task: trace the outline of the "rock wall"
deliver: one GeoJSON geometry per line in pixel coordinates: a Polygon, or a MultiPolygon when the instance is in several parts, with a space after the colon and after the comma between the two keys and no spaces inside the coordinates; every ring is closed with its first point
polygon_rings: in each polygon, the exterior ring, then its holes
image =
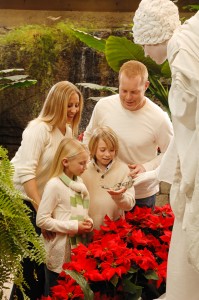
{"type": "MultiPolygon", "coordinates": [[[[107,64],[105,57],[100,53],[93,51],[82,43],[57,29],[49,30],[43,32],[43,27],[34,29],[28,28],[24,38],[29,38],[29,35],[33,35],[30,42],[15,40],[9,43],[0,44],[0,70],[12,68],[23,68],[25,73],[29,74],[30,78],[37,80],[37,85],[24,89],[7,89],[0,92],[0,144],[7,148],[9,153],[9,157],[13,156],[20,145],[22,132],[29,121],[37,116],[42,106],[46,96],[52,85],[59,81],[68,80],[74,83],[89,82],[96,83],[102,85],[118,86],[117,75],[107,64]]],[[[86,100],[90,95],[95,96],[106,95],[95,91],[91,92],[87,89],[81,88],[85,101],[85,106],[80,127],[80,133],[84,130],[89,120],[93,105],[86,100]]],[[[106,34],[103,32],[98,31],[97,34],[106,34]]]]}

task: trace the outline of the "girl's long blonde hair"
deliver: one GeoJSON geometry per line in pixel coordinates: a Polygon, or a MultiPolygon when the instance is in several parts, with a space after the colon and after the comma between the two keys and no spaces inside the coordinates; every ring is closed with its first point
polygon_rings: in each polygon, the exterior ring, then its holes
{"type": "Polygon", "coordinates": [[[52,163],[49,175],[49,179],[53,177],[55,177],[60,176],[63,172],[64,167],[62,161],[63,163],[63,159],[66,158],[69,160],[71,159],[75,159],[79,154],[85,151],[89,154],[88,147],[76,139],[74,138],[64,138],[59,145],[55,154],[55,156],[52,163]]]}
{"type": "Polygon", "coordinates": [[[54,127],[58,126],[61,123],[63,123],[67,115],[68,105],[69,101],[71,97],[74,93],[78,94],[79,98],[79,110],[75,116],[71,126],[74,137],[78,135],[78,130],[79,124],[81,120],[81,116],[83,108],[83,97],[81,93],[77,87],[75,85],[68,81],[62,81],[57,83],[50,89],[50,90],[47,96],[42,109],[37,119],[45,122],[54,127]]]}

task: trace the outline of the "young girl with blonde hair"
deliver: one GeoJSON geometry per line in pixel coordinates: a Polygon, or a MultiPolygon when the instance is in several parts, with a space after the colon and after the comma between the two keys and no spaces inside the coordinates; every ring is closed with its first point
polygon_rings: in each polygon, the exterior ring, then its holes
{"type": "Polygon", "coordinates": [[[43,239],[45,244],[46,256],[45,283],[45,296],[50,295],[50,290],[52,286],[56,285],[58,276],[62,269],[62,265],[66,262],[70,260],[71,247],[75,247],[80,242],[86,243],[87,239],[86,234],[92,231],[93,227],[92,219],[88,217],[89,195],[86,187],[79,176],[84,172],[89,158],[89,154],[86,146],[82,144],[76,139],[71,138],[69,139],[63,139],[58,148],[53,161],[49,178],[50,178],[45,187],[41,202],[38,209],[36,221],[38,226],[44,229],[55,232],[56,234],[55,238],[52,240],[43,239]]]}
{"type": "Polygon", "coordinates": [[[82,178],[89,192],[90,198],[89,214],[93,220],[95,229],[99,229],[103,222],[105,215],[108,215],[111,219],[115,220],[124,215],[124,211],[128,211],[132,209],[135,204],[135,193],[131,177],[128,176],[130,171],[127,165],[119,160],[117,157],[119,145],[118,144],[118,139],[114,131],[107,126],[95,128],[88,145],[91,157],[91,161],[89,162],[87,170],[82,174],[82,178]]]}

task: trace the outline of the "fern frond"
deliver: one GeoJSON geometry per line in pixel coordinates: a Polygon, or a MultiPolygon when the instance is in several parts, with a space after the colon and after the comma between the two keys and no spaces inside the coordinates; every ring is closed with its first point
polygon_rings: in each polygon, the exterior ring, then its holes
{"type": "MultiPolygon", "coordinates": [[[[11,274],[12,274],[14,282],[20,287],[23,293],[24,293],[23,286],[24,282],[22,272],[21,261],[28,256],[31,260],[35,260],[39,264],[44,261],[44,249],[41,240],[37,234],[34,227],[30,221],[31,211],[24,202],[23,196],[20,192],[16,190],[13,184],[13,167],[8,158],[6,150],[0,146],[0,235],[1,239],[0,248],[0,294],[5,284],[10,278],[11,274]]],[[[24,295],[24,299],[27,297],[24,295]]]]}

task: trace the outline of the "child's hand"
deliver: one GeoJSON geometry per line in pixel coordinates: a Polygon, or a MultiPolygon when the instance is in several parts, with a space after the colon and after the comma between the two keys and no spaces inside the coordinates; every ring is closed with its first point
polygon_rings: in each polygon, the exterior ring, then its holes
{"type": "Polygon", "coordinates": [[[93,228],[93,225],[91,221],[90,220],[87,220],[83,221],[79,221],[78,224],[78,234],[81,234],[91,232],[93,228]]]}
{"type": "Polygon", "coordinates": [[[44,229],[41,229],[42,234],[43,236],[47,241],[54,240],[54,239],[56,236],[56,232],[49,231],[44,229]]]}
{"type": "Polygon", "coordinates": [[[126,191],[126,188],[124,187],[118,190],[112,190],[110,189],[106,191],[111,195],[111,196],[113,200],[121,200],[125,191],[126,191]]]}
{"type": "Polygon", "coordinates": [[[92,229],[93,225],[93,220],[89,217],[88,216],[84,218],[84,220],[87,224],[91,226],[92,229]]]}

